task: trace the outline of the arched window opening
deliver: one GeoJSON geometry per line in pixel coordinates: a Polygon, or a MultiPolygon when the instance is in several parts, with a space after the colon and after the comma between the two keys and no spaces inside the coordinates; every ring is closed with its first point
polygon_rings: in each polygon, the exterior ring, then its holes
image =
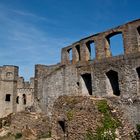
{"type": "Polygon", "coordinates": [[[82,60],[81,59],[80,46],[81,45],[78,45],[74,48],[76,48],[78,56],[78,61],[82,60]]]}
{"type": "Polygon", "coordinates": [[[17,96],[16,101],[17,104],[19,104],[19,96],[17,96]]]}
{"type": "Polygon", "coordinates": [[[72,62],[72,48],[70,48],[69,50],[68,48],[68,52],[67,50],[69,57],[69,61],[72,62]]]}
{"type": "Polygon", "coordinates": [[[88,49],[89,56],[89,60],[91,60],[95,59],[96,55],[95,46],[94,41],[88,41],[86,44],[86,45],[88,49]]]}
{"type": "Polygon", "coordinates": [[[91,74],[87,73],[82,75],[81,76],[81,83],[82,89],[82,93],[92,95],[92,81],[91,74]]]}
{"type": "Polygon", "coordinates": [[[26,96],[27,95],[23,94],[23,104],[26,105],[26,96]]]}
{"type": "Polygon", "coordinates": [[[139,68],[136,68],[137,73],[138,75],[139,80],[140,78],[140,67],[138,67],[139,68]]]}
{"type": "Polygon", "coordinates": [[[116,32],[118,33],[114,33],[107,36],[106,38],[108,42],[108,43],[112,56],[116,56],[119,55],[124,54],[124,49],[123,40],[122,33],[120,32],[116,32]]]}
{"type": "Polygon", "coordinates": [[[137,29],[137,30],[140,36],[140,25],[137,29]]]}
{"type": "Polygon", "coordinates": [[[108,80],[107,85],[107,90],[109,93],[110,95],[110,93],[115,95],[118,96],[120,95],[119,83],[118,78],[118,73],[115,71],[111,70],[107,72],[106,75],[108,79],[106,80],[108,80]]]}

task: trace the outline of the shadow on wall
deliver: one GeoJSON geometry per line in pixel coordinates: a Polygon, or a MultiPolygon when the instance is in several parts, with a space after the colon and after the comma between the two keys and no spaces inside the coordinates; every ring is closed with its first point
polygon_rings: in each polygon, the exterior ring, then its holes
{"type": "Polygon", "coordinates": [[[82,93],[87,93],[88,95],[92,95],[92,81],[91,74],[87,73],[82,75],[81,76],[81,81],[82,93]]]}

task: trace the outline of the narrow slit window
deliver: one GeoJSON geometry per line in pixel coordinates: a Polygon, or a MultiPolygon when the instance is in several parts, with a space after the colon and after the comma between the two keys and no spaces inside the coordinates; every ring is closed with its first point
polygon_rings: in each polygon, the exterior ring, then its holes
{"type": "Polygon", "coordinates": [[[19,104],[19,96],[17,96],[16,101],[17,104],[19,104]]]}
{"type": "Polygon", "coordinates": [[[26,105],[26,96],[27,95],[23,94],[23,104],[26,105]]]}
{"type": "Polygon", "coordinates": [[[10,102],[11,98],[11,94],[6,94],[5,101],[10,102]]]}

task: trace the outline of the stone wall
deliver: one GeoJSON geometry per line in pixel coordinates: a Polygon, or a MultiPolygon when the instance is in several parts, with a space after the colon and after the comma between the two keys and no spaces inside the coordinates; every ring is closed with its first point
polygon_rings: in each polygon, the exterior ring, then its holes
{"type": "Polygon", "coordinates": [[[110,48],[110,41],[111,37],[116,36],[114,35],[121,34],[122,36],[122,37],[124,48],[124,53],[125,55],[133,53],[136,53],[140,51],[140,20],[135,20],[137,21],[130,22],[121,26],[111,29],[107,31],[90,36],[79,41],[69,46],[62,49],[62,55],[61,60],[62,64],[75,64],[80,61],[82,62],[91,60],[90,59],[90,52],[91,54],[90,45],[92,43],[96,44],[95,45],[96,58],[94,58],[98,60],[113,56],[110,48]],[[71,49],[72,51],[72,60],[70,60],[70,56],[69,55],[71,49]]]}
{"type": "Polygon", "coordinates": [[[10,114],[11,113],[25,110],[25,108],[33,105],[34,99],[34,78],[32,78],[31,77],[30,82],[24,82],[24,81],[23,77],[19,77],[18,72],[18,67],[16,66],[9,65],[5,65],[0,67],[0,103],[0,118],[4,117],[10,114]]]}
{"type": "MultiPolygon", "coordinates": [[[[35,95],[39,102],[41,109],[51,115],[52,111],[52,107],[55,100],[61,95],[81,95],[99,97],[114,97],[122,99],[130,100],[134,97],[139,96],[140,92],[140,47],[140,20],[137,20],[109,30],[83,39],[69,46],[62,49],[61,59],[61,63],[53,66],[36,65],[35,70],[35,95]],[[118,34],[122,34],[123,40],[124,49],[124,53],[117,56],[113,56],[110,47],[110,38],[118,34]],[[91,43],[95,43],[95,49],[96,55],[94,59],[91,59],[91,43]],[[70,51],[72,51],[72,59],[71,57],[70,51]]],[[[136,122],[140,122],[138,118],[136,122]]]]}
{"type": "Polygon", "coordinates": [[[111,137],[113,131],[115,134],[116,139],[124,140],[131,140],[133,135],[132,133],[134,129],[132,124],[128,121],[128,117],[126,112],[123,108],[121,102],[117,99],[107,98],[109,99],[103,98],[95,98],[84,96],[61,96],[55,101],[54,105],[52,119],[52,137],[54,137],[59,140],[71,140],[100,139],[115,139],[111,137]],[[104,116],[105,109],[109,114],[106,116],[104,116]],[[113,129],[117,126],[116,130],[111,131],[112,127],[113,129]],[[105,119],[107,124],[104,124],[103,120],[105,119]],[[113,125],[113,120],[112,122],[111,119],[115,120],[113,125]],[[115,125],[116,122],[118,122],[118,125],[115,125]]]}

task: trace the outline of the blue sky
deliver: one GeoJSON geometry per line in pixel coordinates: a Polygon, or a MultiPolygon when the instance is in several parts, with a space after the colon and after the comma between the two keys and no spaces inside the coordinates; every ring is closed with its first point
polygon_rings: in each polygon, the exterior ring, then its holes
{"type": "Polygon", "coordinates": [[[61,47],[62,48],[74,42],[79,40],[84,37],[100,32],[104,31],[108,29],[125,23],[136,19],[140,18],[140,0],[133,1],[135,0],[0,0],[0,58],[0,65],[15,65],[19,66],[20,70],[20,75],[25,77],[26,81],[32,76],[34,76],[34,64],[44,64],[48,65],[53,64],[60,62],[61,47]]]}

